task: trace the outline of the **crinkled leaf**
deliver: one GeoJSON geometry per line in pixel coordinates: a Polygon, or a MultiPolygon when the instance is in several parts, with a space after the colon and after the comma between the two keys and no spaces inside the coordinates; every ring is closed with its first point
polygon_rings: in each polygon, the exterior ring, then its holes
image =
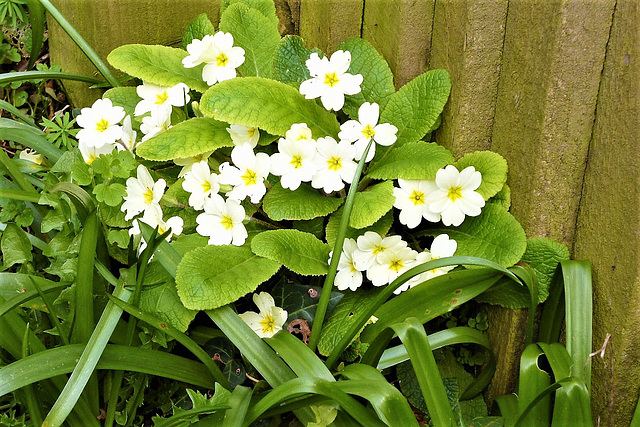
{"type": "Polygon", "coordinates": [[[148,83],[163,86],[173,86],[179,83],[184,83],[190,88],[202,92],[206,91],[209,87],[202,79],[202,65],[192,68],[185,68],[181,61],[189,54],[185,51],[177,48],[155,45],[129,44],[114,49],[107,57],[108,62],[114,67],[132,76],[137,77],[148,83]]]}
{"type": "Polygon", "coordinates": [[[279,229],[281,230],[271,230],[259,234],[251,241],[251,249],[257,255],[270,259],[279,263],[298,274],[305,275],[322,275],[327,274],[328,268],[328,262],[330,247],[311,234],[295,230],[279,229]]]}
{"type": "Polygon", "coordinates": [[[252,127],[258,127],[274,135],[284,135],[294,123],[307,123],[315,138],[329,135],[337,138],[339,127],[336,117],[313,100],[306,100],[296,88],[280,82],[258,77],[246,77],[224,81],[213,86],[204,94],[201,100],[201,111],[205,116],[210,117],[230,123],[252,127]]]}
{"type": "MultiPolygon", "coordinates": [[[[284,276],[271,290],[276,306],[281,307],[288,312],[288,322],[297,319],[303,319],[308,321],[310,326],[312,325],[319,299],[321,288],[308,285],[304,285],[297,282],[290,283],[284,276]]],[[[331,292],[331,296],[328,304],[327,315],[330,316],[337,303],[342,299],[343,295],[341,292],[331,292]]]]}
{"type": "Polygon", "coordinates": [[[436,122],[448,99],[451,86],[450,76],[446,70],[431,70],[415,78],[404,86],[390,98],[385,108],[381,113],[380,122],[394,124],[398,129],[396,144],[389,147],[380,147],[376,154],[376,160],[381,160],[390,152],[405,144],[418,141],[431,129],[436,122]]]}
{"type": "Polygon", "coordinates": [[[257,10],[266,18],[270,21],[270,24],[277,26],[279,23],[276,13],[275,5],[273,0],[223,0],[220,4],[220,13],[224,14],[227,9],[232,5],[237,3],[241,3],[253,9],[257,10]]]}
{"type": "Polygon", "coordinates": [[[320,57],[324,56],[318,48],[310,49],[306,48],[303,40],[300,36],[294,35],[288,35],[281,39],[281,40],[274,53],[273,66],[274,70],[273,75],[276,80],[285,83],[294,83],[297,85],[302,82],[311,78],[308,68],[306,66],[306,62],[313,52],[318,53],[320,57]]]}
{"type": "Polygon", "coordinates": [[[119,205],[123,202],[123,198],[127,193],[125,186],[119,183],[113,183],[109,184],[101,183],[94,187],[93,192],[99,202],[103,202],[108,205],[114,207],[119,205]]]}
{"type": "Polygon", "coordinates": [[[433,228],[426,230],[423,234],[434,236],[445,233],[452,239],[457,241],[456,255],[481,257],[495,262],[507,267],[511,266],[520,260],[526,249],[526,236],[522,227],[514,217],[500,206],[488,202],[478,217],[465,217],[464,221],[459,227],[446,227],[439,223],[433,228]]]}
{"type": "Polygon", "coordinates": [[[501,190],[490,199],[488,201],[502,206],[505,210],[509,210],[511,203],[511,192],[510,187],[506,184],[504,184],[501,190]]]}
{"type": "Polygon", "coordinates": [[[506,182],[508,169],[507,162],[500,154],[489,151],[478,151],[467,154],[457,161],[455,165],[461,171],[467,167],[472,166],[482,174],[482,181],[480,186],[476,191],[483,196],[485,200],[497,194],[503,187],[506,182]]]}
{"type": "Polygon", "coordinates": [[[183,36],[182,42],[182,46],[185,51],[187,46],[195,39],[201,40],[206,35],[211,35],[215,34],[215,28],[205,13],[201,13],[194,20],[189,23],[185,29],[183,36]]]}
{"type": "Polygon", "coordinates": [[[285,220],[306,220],[315,218],[325,216],[335,211],[342,204],[343,199],[339,198],[324,196],[307,184],[303,184],[297,189],[293,191],[284,188],[278,183],[271,188],[264,197],[263,204],[263,208],[266,214],[272,219],[276,221],[285,220]]]}
{"type": "Polygon", "coordinates": [[[176,125],[164,132],[146,141],[137,147],[136,154],[148,160],[163,161],[196,156],[208,151],[213,151],[219,148],[234,146],[227,130],[228,124],[209,118],[192,118],[176,125]]]}
{"type": "Polygon", "coordinates": [[[32,246],[25,231],[15,224],[10,223],[2,233],[2,238],[0,242],[0,247],[2,251],[3,261],[2,269],[6,269],[16,264],[22,264],[33,261],[33,257],[31,252],[32,246]]]}
{"type": "Polygon", "coordinates": [[[229,6],[221,16],[220,25],[220,30],[231,33],[234,38],[234,45],[242,47],[245,52],[245,61],[237,70],[243,76],[257,76],[270,78],[272,74],[272,66],[273,54],[280,40],[280,35],[277,27],[278,22],[269,19],[256,9],[251,8],[239,2],[229,6]]]}
{"type": "Polygon", "coordinates": [[[123,107],[126,114],[134,118],[134,113],[137,103],[142,100],[137,94],[135,87],[117,87],[107,90],[103,95],[103,99],[110,99],[113,105],[123,107]]]}
{"type": "MultiPolygon", "coordinates": [[[[360,229],[356,229],[348,226],[345,237],[354,239],[368,231],[372,231],[384,236],[391,228],[393,221],[393,212],[389,211],[379,220],[370,226],[360,229]]],[[[325,230],[327,243],[332,247],[335,243],[342,214],[342,208],[341,208],[330,216],[325,230]]]]}
{"type": "Polygon", "coordinates": [[[346,96],[345,103],[343,110],[353,119],[358,119],[358,110],[361,104],[365,102],[376,103],[380,105],[381,111],[385,107],[390,98],[395,92],[395,88],[393,82],[393,75],[384,57],[366,40],[359,38],[353,38],[342,42],[337,49],[351,52],[351,63],[349,69],[349,73],[354,74],[361,74],[364,78],[361,87],[361,92],[355,95],[346,96]]]}
{"type": "Polygon", "coordinates": [[[323,239],[324,235],[324,217],[320,217],[309,220],[298,220],[292,221],[292,226],[293,228],[301,231],[310,233],[314,235],[320,239],[323,239]]]}
{"type": "Polygon", "coordinates": [[[269,279],[280,268],[280,264],[268,259],[256,255],[246,246],[209,246],[202,248],[198,248],[186,254],[178,266],[176,276],[177,289],[180,299],[186,308],[196,310],[205,310],[217,308],[235,301],[246,294],[253,291],[263,282],[269,279]]]}
{"type": "MultiPolygon", "coordinates": [[[[368,290],[360,289],[356,292],[347,292],[338,304],[324,326],[322,332],[318,345],[318,351],[323,355],[328,356],[351,326],[356,314],[367,309],[368,304],[376,297],[381,290],[380,288],[373,288],[368,290]]],[[[356,340],[361,334],[357,333],[352,342],[356,340]]],[[[360,332],[364,329],[365,325],[360,332]]]]}
{"type": "Polygon", "coordinates": [[[385,181],[369,187],[365,190],[357,193],[356,194],[349,222],[349,226],[353,228],[360,229],[371,226],[392,209],[395,199],[393,195],[393,181],[385,181]]]}
{"type": "Polygon", "coordinates": [[[419,180],[434,179],[438,170],[447,165],[453,163],[454,159],[450,151],[443,147],[435,143],[428,143],[420,141],[406,144],[393,150],[385,157],[378,161],[374,161],[371,166],[367,176],[374,179],[400,179],[419,180]]]}

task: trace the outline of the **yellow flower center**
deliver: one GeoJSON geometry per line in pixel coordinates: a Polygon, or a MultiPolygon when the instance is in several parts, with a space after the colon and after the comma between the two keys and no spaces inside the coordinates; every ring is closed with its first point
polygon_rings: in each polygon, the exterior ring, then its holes
{"type": "Polygon", "coordinates": [[[154,196],[152,188],[147,188],[147,190],[143,193],[144,201],[145,204],[149,204],[149,205],[153,203],[153,200],[154,196]]]}
{"type": "Polygon", "coordinates": [[[295,169],[302,167],[302,157],[299,155],[296,155],[292,156],[292,159],[290,163],[291,164],[293,165],[295,169]]]}
{"type": "Polygon", "coordinates": [[[375,134],[375,132],[374,128],[371,127],[371,125],[367,124],[365,128],[362,129],[361,133],[368,139],[372,138],[375,134]]]}
{"type": "Polygon", "coordinates": [[[207,180],[203,183],[202,184],[202,189],[203,193],[209,193],[211,190],[211,182],[207,180]]]}
{"type": "Polygon", "coordinates": [[[228,230],[232,228],[233,228],[233,219],[229,216],[228,215],[224,215],[220,223],[222,225],[228,230]]]}
{"type": "Polygon", "coordinates": [[[256,172],[249,169],[245,170],[245,174],[240,177],[243,179],[246,186],[253,185],[257,184],[257,174],[256,172]]]}
{"type": "Polygon", "coordinates": [[[398,272],[404,267],[404,264],[402,260],[400,259],[391,260],[391,261],[389,265],[389,269],[398,272]]]}
{"type": "Polygon", "coordinates": [[[325,74],[325,77],[324,84],[333,87],[339,82],[339,80],[335,72],[331,73],[329,73],[325,74]]]}
{"type": "Polygon", "coordinates": [[[373,254],[376,255],[380,253],[385,251],[387,249],[384,246],[380,245],[376,245],[373,250],[373,254]]]}
{"type": "Polygon", "coordinates": [[[158,234],[162,234],[166,232],[167,230],[163,226],[159,225],[158,226],[158,234]]]}
{"type": "Polygon", "coordinates": [[[271,334],[275,332],[275,320],[271,315],[267,314],[259,323],[260,325],[263,329],[263,334],[271,334]]]}
{"type": "Polygon", "coordinates": [[[342,168],[341,162],[341,158],[335,157],[331,157],[328,161],[327,159],[328,168],[329,170],[338,171],[342,168]]]}
{"type": "Polygon", "coordinates": [[[89,159],[86,162],[86,164],[91,165],[98,157],[94,154],[90,153],[89,155],[89,159]]]}
{"type": "Polygon", "coordinates": [[[458,186],[454,187],[450,187],[448,191],[447,197],[453,202],[457,200],[458,199],[462,198],[462,187],[458,186]]]}
{"type": "Polygon", "coordinates": [[[216,62],[217,66],[222,67],[226,66],[228,64],[229,60],[228,56],[226,54],[222,53],[220,53],[216,58],[216,62]]]}
{"type": "Polygon", "coordinates": [[[425,203],[425,194],[422,192],[415,190],[413,190],[413,191],[409,198],[414,204],[415,206],[420,205],[425,203]]]}
{"type": "Polygon", "coordinates": [[[247,135],[249,139],[253,138],[257,129],[254,127],[252,127],[247,130],[247,135]]]}
{"type": "Polygon", "coordinates": [[[102,132],[106,131],[109,127],[109,122],[105,119],[101,119],[96,125],[96,130],[100,132],[102,132]]]}
{"type": "Polygon", "coordinates": [[[354,273],[359,271],[355,268],[353,261],[349,261],[350,270],[353,274],[354,273]]]}
{"type": "Polygon", "coordinates": [[[161,94],[157,94],[155,104],[156,104],[160,105],[165,103],[168,99],[169,97],[167,91],[163,91],[161,94]]]}

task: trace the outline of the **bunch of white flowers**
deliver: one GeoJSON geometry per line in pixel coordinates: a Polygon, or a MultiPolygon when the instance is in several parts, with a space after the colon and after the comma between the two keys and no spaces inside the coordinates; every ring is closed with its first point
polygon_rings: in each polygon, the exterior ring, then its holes
{"type": "MultiPolygon", "coordinates": [[[[363,272],[374,286],[383,286],[392,282],[403,273],[413,267],[438,258],[453,256],[457,248],[457,242],[444,233],[435,238],[429,250],[420,253],[408,247],[407,242],[403,241],[400,236],[393,236],[383,237],[374,232],[368,231],[356,239],[346,239],[342,251],[334,284],[340,290],[349,289],[354,291],[363,284],[363,272]]],[[[423,273],[406,282],[393,292],[397,294],[429,279],[444,274],[454,268],[450,266],[436,269],[423,273]]]]}

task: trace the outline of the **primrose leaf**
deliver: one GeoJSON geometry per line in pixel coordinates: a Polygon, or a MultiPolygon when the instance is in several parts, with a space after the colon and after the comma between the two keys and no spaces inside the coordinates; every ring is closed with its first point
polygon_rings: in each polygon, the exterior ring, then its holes
{"type": "Polygon", "coordinates": [[[3,260],[2,269],[7,269],[16,264],[22,264],[33,261],[33,256],[31,252],[32,246],[27,234],[24,230],[15,224],[9,223],[6,228],[2,233],[2,237],[0,241],[0,248],[2,252],[3,260]]]}
{"type": "Polygon", "coordinates": [[[276,221],[285,220],[306,220],[315,218],[325,216],[335,211],[343,202],[343,198],[337,198],[324,196],[307,184],[303,184],[297,189],[293,191],[284,188],[278,183],[268,191],[263,200],[263,208],[266,214],[272,219],[276,221]]]}
{"type": "Polygon", "coordinates": [[[482,181],[480,186],[476,191],[487,200],[497,194],[503,187],[506,182],[508,169],[507,162],[502,156],[497,153],[489,151],[477,151],[464,156],[454,164],[460,172],[467,167],[472,166],[482,174],[482,181]]]}
{"type": "Polygon", "coordinates": [[[176,277],[177,288],[180,299],[186,308],[196,310],[205,310],[217,308],[235,301],[246,294],[253,291],[263,282],[267,280],[279,270],[280,264],[268,259],[256,255],[246,246],[209,246],[195,249],[187,253],[178,266],[176,277]]]}
{"type": "Polygon", "coordinates": [[[182,42],[182,46],[186,51],[186,47],[195,39],[201,40],[206,35],[214,35],[216,31],[214,26],[211,22],[206,14],[202,13],[197,16],[194,20],[189,23],[185,29],[183,36],[182,42]]]}
{"type": "Polygon", "coordinates": [[[504,184],[501,190],[491,198],[487,202],[495,203],[503,207],[505,210],[509,210],[511,203],[511,192],[510,187],[506,184],[504,184]]]}
{"type": "Polygon", "coordinates": [[[280,40],[280,35],[277,27],[278,23],[270,20],[257,10],[238,2],[229,6],[221,16],[220,25],[220,30],[231,33],[234,38],[234,45],[244,48],[245,54],[245,60],[237,71],[243,76],[257,76],[270,78],[272,74],[272,66],[273,54],[280,40]]]}
{"type": "Polygon", "coordinates": [[[268,79],[257,77],[245,77],[232,79],[221,82],[211,87],[202,97],[200,107],[202,112],[205,116],[210,117],[230,123],[263,129],[270,134],[283,136],[294,123],[306,123],[316,138],[329,135],[337,138],[339,127],[336,117],[314,101],[305,99],[296,88],[283,83],[268,79]]]}
{"type": "Polygon", "coordinates": [[[135,107],[142,99],[137,94],[135,87],[118,87],[107,90],[103,95],[103,99],[110,99],[113,105],[122,107],[127,115],[130,115],[133,120],[134,116],[135,107]]]}
{"type": "Polygon", "coordinates": [[[269,20],[269,24],[277,27],[279,23],[276,13],[275,5],[273,0],[222,0],[220,7],[220,11],[221,15],[224,15],[227,9],[234,4],[240,3],[245,5],[251,8],[259,11],[263,16],[269,20]]]}
{"type": "Polygon", "coordinates": [[[291,230],[282,229],[278,230],[272,230],[261,233],[254,237],[251,243],[251,249],[257,255],[270,259],[279,263],[296,273],[303,275],[325,275],[328,271],[328,261],[330,249],[328,245],[317,239],[314,235],[296,230],[291,230]]]}
{"type": "Polygon", "coordinates": [[[451,86],[450,76],[446,70],[431,70],[415,78],[390,97],[385,109],[381,111],[380,123],[390,123],[398,127],[397,140],[391,147],[379,147],[376,154],[375,160],[382,160],[391,152],[405,144],[418,141],[428,132],[432,129],[443,109],[448,99],[451,86]]]}
{"type": "Polygon", "coordinates": [[[298,84],[311,78],[310,72],[306,66],[306,62],[312,53],[317,52],[320,57],[324,56],[319,49],[309,49],[305,47],[303,39],[299,36],[293,35],[288,35],[281,39],[281,40],[274,53],[273,66],[274,70],[273,75],[276,80],[285,83],[294,83],[298,84]]]}
{"type": "Polygon", "coordinates": [[[192,118],[176,125],[164,132],[144,142],[137,147],[136,154],[148,160],[165,161],[180,158],[193,157],[208,151],[213,151],[219,148],[234,146],[227,130],[228,124],[208,118],[192,118]]]}
{"type": "MultiPolygon", "coordinates": [[[[368,231],[372,231],[383,236],[390,230],[393,222],[393,212],[389,211],[373,224],[365,228],[357,229],[351,227],[347,227],[346,238],[350,238],[354,239],[368,231]]],[[[338,233],[338,230],[342,215],[343,208],[341,208],[331,215],[327,224],[325,232],[327,241],[330,246],[333,247],[338,233]]]]}
{"type": "MultiPolygon", "coordinates": [[[[547,238],[535,238],[527,240],[527,248],[520,262],[531,265],[538,288],[538,302],[542,303],[547,299],[552,279],[559,263],[570,258],[569,251],[565,245],[547,238]]],[[[530,307],[530,297],[527,289],[516,284],[512,281],[503,279],[493,287],[477,297],[477,301],[493,304],[512,309],[530,307]]]]}
{"type": "Polygon", "coordinates": [[[337,49],[351,52],[351,63],[348,71],[352,74],[361,74],[364,78],[361,88],[361,92],[355,95],[347,95],[345,98],[345,104],[343,110],[353,119],[358,119],[358,110],[361,104],[365,102],[376,103],[380,105],[380,109],[383,110],[390,98],[395,92],[395,88],[393,82],[393,75],[384,57],[366,40],[359,38],[353,38],[342,42],[337,49]]]}
{"type": "MultiPolygon", "coordinates": [[[[319,299],[321,288],[297,283],[289,283],[287,279],[283,277],[271,290],[276,306],[281,307],[288,312],[288,322],[297,319],[305,319],[312,325],[315,315],[319,299]]],[[[344,295],[340,292],[331,292],[331,296],[329,302],[326,314],[330,315],[337,304],[344,295]]]]}
{"type": "MultiPolygon", "coordinates": [[[[325,356],[329,355],[350,327],[357,314],[367,309],[369,304],[377,295],[382,290],[379,288],[367,289],[360,289],[356,292],[347,292],[338,304],[324,326],[322,332],[318,345],[318,351],[325,356]]],[[[356,340],[366,325],[355,336],[352,342],[356,340]]]]}
{"type": "Polygon", "coordinates": [[[384,182],[374,185],[356,194],[349,222],[349,226],[353,228],[360,229],[373,225],[375,223],[393,208],[394,201],[393,190],[393,181],[384,181],[384,182]]]}
{"type": "Polygon", "coordinates": [[[103,202],[108,205],[113,207],[117,206],[122,203],[124,197],[127,193],[125,186],[121,184],[117,183],[106,184],[104,183],[100,183],[94,187],[93,192],[96,196],[96,198],[99,202],[103,202]]]}
{"type": "Polygon", "coordinates": [[[435,143],[428,143],[420,141],[418,142],[408,143],[398,148],[393,150],[385,157],[378,161],[374,161],[369,170],[367,177],[374,179],[398,179],[421,180],[434,179],[438,170],[447,165],[453,163],[454,158],[450,151],[443,147],[435,143]]]}
{"type": "Polygon", "coordinates": [[[189,88],[204,93],[209,87],[202,79],[202,65],[192,68],[185,68],[181,60],[188,56],[187,52],[181,49],[156,45],[128,44],[114,49],[107,57],[108,62],[114,67],[132,76],[137,77],[148,83],[163,86],[173,86],[179,83],[185,83],[189,88]]]}
{"type": "Polygon", "coordinates": [[[125,213],[121,211],[118,207],[110,206],[105,203],[98,203],[97,211],[101,222],[110,227],[127,228],[132,226],[132,220],[124,221],[125,213]]]}
{"type": "Polygon", "coordinates": [[[520,260],[525,251],[527,245],[526,236],[522,227],[513,216],[498,205],[488,203],[482,210],[481,214],[476,217],[466,217],[461,225],[457,227],[446,227],[439,223],[433,228],[426,230],[423,234],[434,236],[445,233],[452,239],[456,240],[458,245],[455,255],[474,256],[488,259],[507,267],[511,266],[520,260]]]}

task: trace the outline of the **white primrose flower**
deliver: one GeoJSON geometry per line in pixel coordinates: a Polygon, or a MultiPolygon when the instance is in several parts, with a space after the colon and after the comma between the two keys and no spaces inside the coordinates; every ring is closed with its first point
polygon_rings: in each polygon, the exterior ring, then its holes
{"type": "Polygon", "coordinates": [[[91,165],[100,155],[104,155],[109,154],[116,148],[113,144],[105,144],[99,147],[91,146],[87,145],[85,141],[79,141],[78,147],[81,154],[86,164],[91,165]]]}
{"type": "Polygon", "coordinates": [[[407,243],[401,239],[401,237],[396,235],[394,236],[383,237],[373,231],[368,231],[357,238],[357,250],[354,252],[353,257],[357,269],[362,271],[370,269],[375,263],[380,263],[379,258],[384,251],[391,250],[401,249],[407,247],[407,243]]]}
{"type": "Polygon", "coordinates": [[[483,197],[475,190],[480,186],[482,179],[481,173],[475,170],[474,166],[470,166],[459,172],[454,165],[449,165],[437,171],[435,182],[438,188],[426,196],[430,211],[441,214],[443,224],[447,226],[458,226],[464,221],[465,215],[470,216],[477,216],[481,214],[481,209],[485,204],[483,197]]]}
{"type": "Polygon", "coordinates": [[[231,156],[234,166],[225,161],[220,167],[219,183],[223,184],[232,185],[233,189],[226,194],[228,198],[239,202],[250,196],[251,203],[258,204],[266,192],[266,187],[264,182],[268,176],[271,169],[271,158],[265,153],[255,153],[249,144],[244,144],[235,147],[231,152],[231,156]]]}
{"type": "Polygon", "coordinates": [[[122,134],[120,140],[121,146],[118,146],[119,149],[122,146],[129,151],[134,151],[137,145],[136,139],[137,137],[137,132],[133,130],[131,120],[131,116],[127,115],[123,122],[122,130],[122,134]]]}
{"type": "MultiPolygon", "coordinates": [[[[417,255],[415,266],[420,265],[426,262],[441,258],[449,257],[454,255],[457,248],[457,242],[449,237],[447,234],[440,234],[433,241],[430,250],[425,250],[417,255]]],[[[430,270],[420,274],[412,278],[393,292],[398,294],[430,279],[447,273],[456,266],[448,266],[430,270]]]]}
{"type": "MultiPolygon", "coordinates": [[[[120,208],[125,214],[125,220],[131,219],[140,213],[149,209],[161,210],[159,202],[163,195],[166,187],[166,180],[160,179],[155,183],[149,172],[145,166],[139,165],[137,169],[137,178],[131,177],[126,180],[126,189],[127,195],[123,197],[125,201],[120,208]]],[[[161,213],[158,215],[161,217],[161,213]]]]}
{"type": "Polygon", "coordinates": [[[33,163],[41,166],[44,161],[44,156],[41,154],[37,154],[35,150],[29,149],[25,149],[19,153],[19,159],[25,160],[33,163]]]}
{"type": "Polygon", "coordinates": [[[232,244],[236,246],[242,246],[248,236],[246,229],[242,222],[245,218],[245,210],[239,203],[233,200],[224,201],[223,197],[213,197],[205,200],[204,205],[204,213],[201,213],[196,219],[197,225],[196,232],[203,236],[209,236],[209,245],[225,245],[232,244]]]}
{"type": "Polygon", "coordinates": [[[155,112],[148,116],[143,118],[142,123],[140,127],[141,132],[145,135],[140,142],[143,142],[156,136],[172,127],[171,124],[171,115],[169,114],[159,112],[155,112]]]}
{"type": "MultiPolygon", "coordinates": [[[[351,142],[355,142],[356,152],[356,160],[360,160],[371,138],[378,144],[385,146],[391,146],[396,140],[397,127],[391,124],[387,123],[378,124],[379,116],[379,105],[375,103],[364,102],[360,107],[358,111],[358,121],[354,120],[350,120],[341,125],[341,130],[338,138],[347,140],[351,142]]],[[[375,154],[375,144],[372,144],[365,161],[368,162],[372,160],[375,154]]]]}
{"type": "Polygon", "coordinates": [[[179,83],[171,87],[164,87],[148,83],[144,83],[136,87],[136,92],[141,99],[136,106],[134,112],[135,116],[139,116],[148,112],[155,113],[159,113],[162,118],[171,114],[173,106],[182,107],[191,100],[188,94],[189,90],[188,86],[183,83],[179,83]]]}
{"type": "MultiPolygon", "coordinates": [[[[141,234],[139,222],[143,222],[154,228],[158,227],[158,233],[162,234],[169,230],[170,232],[165,239],[169,242],[173,236],[176,236],[182,234],[184,223],[183,219],[177,216],[169,218],[166,222],[162,219],[163,215],[161,208],[156,209],[151,209],[145,210],[142,218],[136,219],[133,220],[133,224],[129,231],[129,236],[137,236],[141,234]]],[[[147,243],[144,238],[141,238],[138,248],[138,253],[141,253],[147,247],[147,243]]]]}
{"type": "Polygon", "coordinates": [[[185,68],[192,68],[202,63],[206,64],[203,69],[202,74],[203,80],[209,85],[237,77],[236,68],[243,64],[245,59],[244,54],[245,52],[243,48],[233,46],[234,40],[231,34],[220,31],[213,35],[205,35],[202,40],[194,39],[186,48],[189,54],[182,61],[185,68]]]}
{"type": "Polygon", "coordinates": [[[196,210],[202,210],[206,200],[214,196],[221,197],[217,194],[220,190],[219,179],[218,175],[211,172],[207,160],[193,164],[190,171],[184,175],[184,180],[182,184],[183,189],[190,193],[188,203],[196,210]]]}
{"type": "Polygon", "coordinates": [[[312,133],[310,129],[306,123],[296,123],[291,126],[289,130],[285,134],[285,139],[289,141],[312,140],[312,133]]]}
{"type": "MultiPolygon", "coordinates": [[[[361,271],[356,268],[353,259],[354,252],[358,250],[358,249],[355,239],[347,238],[344,242],[343,248],[337,269],[337,273],[335,277],[334,284],[339,290],[344,290],[349,289],[353,291],[360,287],[363,281],[363,276],[361,271]]],[[[333,251],[329,255],[329,264],[331,261],[333,251]]]]}
{"type": "Polygon", "coordinates": [[[271,337],[281,330],[288,317],[288,313],[283,309],[276,306],[273,297],[265,291],[258,294],[253,294],[253,300],[259,310],[259,313],[249,311],[238,315],[239,317],[253,329],[260,338],[267,338],[271,337]]]}
{"type": "Polygon", "coordinates": [[[374,286],[382,286],[390,283],[407,270],[415,265],[417,252],[407,247],[403,247],[386,250],[377,257],[377,262],[367,270],[367,278],[371,281],[374,286]]]}
{"type": "Polygon", "coordinates": [[[314,188],[321,189],[326,193],[330,193],[334,191],[339,191],[345,187],[345,182],[350,184],[353,179],[357,166],[353,159],[355,155],[355,147],[347,141],[336,142],[331,136],[323,138],[318,138],[316,147],[317,151],[314,159],[317,169],[312,179],[311,184],[314,188]]]}
{"type": "Polygon", "coordinates": [[[182,158],[177,158],[173,160],[175,164],[182,167],[182,168],[178,175],[179,178],[182,177],[192,169],[193,165],[209,158],[214,151],[208,151],[206,152],[192,157],[182,158]]]}
{"type": "Polygon", "coordinates": [[[333,53],[330,59],[325,58],[327,57],[320,58],[317,53],[312,53],[306,63],[308,69],[312,78],[303,82],[300,86],[300,93],[304,95],[306,99],[311,99],[320,98],[325,109],[338,111],[344,106],[345,95],[352,95],[360,93],[363,80],[363,76],[359,74],[353,75],[347,72],[350,65],[351,55],[349,51],[344,51],[340,50],[333,53]]]}
{"type": "Polygon", "coordinates": [[[409,228],[414,228],[418,226],[423,218],[431,222],[436,222],[440,221],[441,215],[430,210],[427,200],[427,196],[438,189],[434,180],[410,180],[398,179],[399,188],[394,187],[393,192],[395,198],[394,207],[400,210],[399,221],[409,228]]]}
{"type": "Polygon", "coordinates": [[[110,99],[97,99],[91,107],[83,108],[77,118],[77,124],[82,128],[77,134],[77,139],[85,144],[89,147],[100,147],[106,144],[112,144],[121,137],[121,128],[118,124],[125,116],[124,108],[113,105],[110,99]]]}
{"type": "Polygon", "coordinates": [[[296,141],[292,141],[282,138],[278,142],[278,152],[271,156],[272,169],[271,167],[271,173],[277,176],[281,176],[281,186],[291,190],[295,190],[300,186],[301,182],[307,182],[311,181],[317,169],[317,167],[313,160],[316,153],[316,141],[303,139],[296,141]]]}
{"type": "Polygon", "coordinates": [[[232,140],[236,146],[248,143],[254,149],[257,145],[260,135],[259,129],[256,127],[249,127],[238,125],[231,125],[227,130],[232,140]]]}

